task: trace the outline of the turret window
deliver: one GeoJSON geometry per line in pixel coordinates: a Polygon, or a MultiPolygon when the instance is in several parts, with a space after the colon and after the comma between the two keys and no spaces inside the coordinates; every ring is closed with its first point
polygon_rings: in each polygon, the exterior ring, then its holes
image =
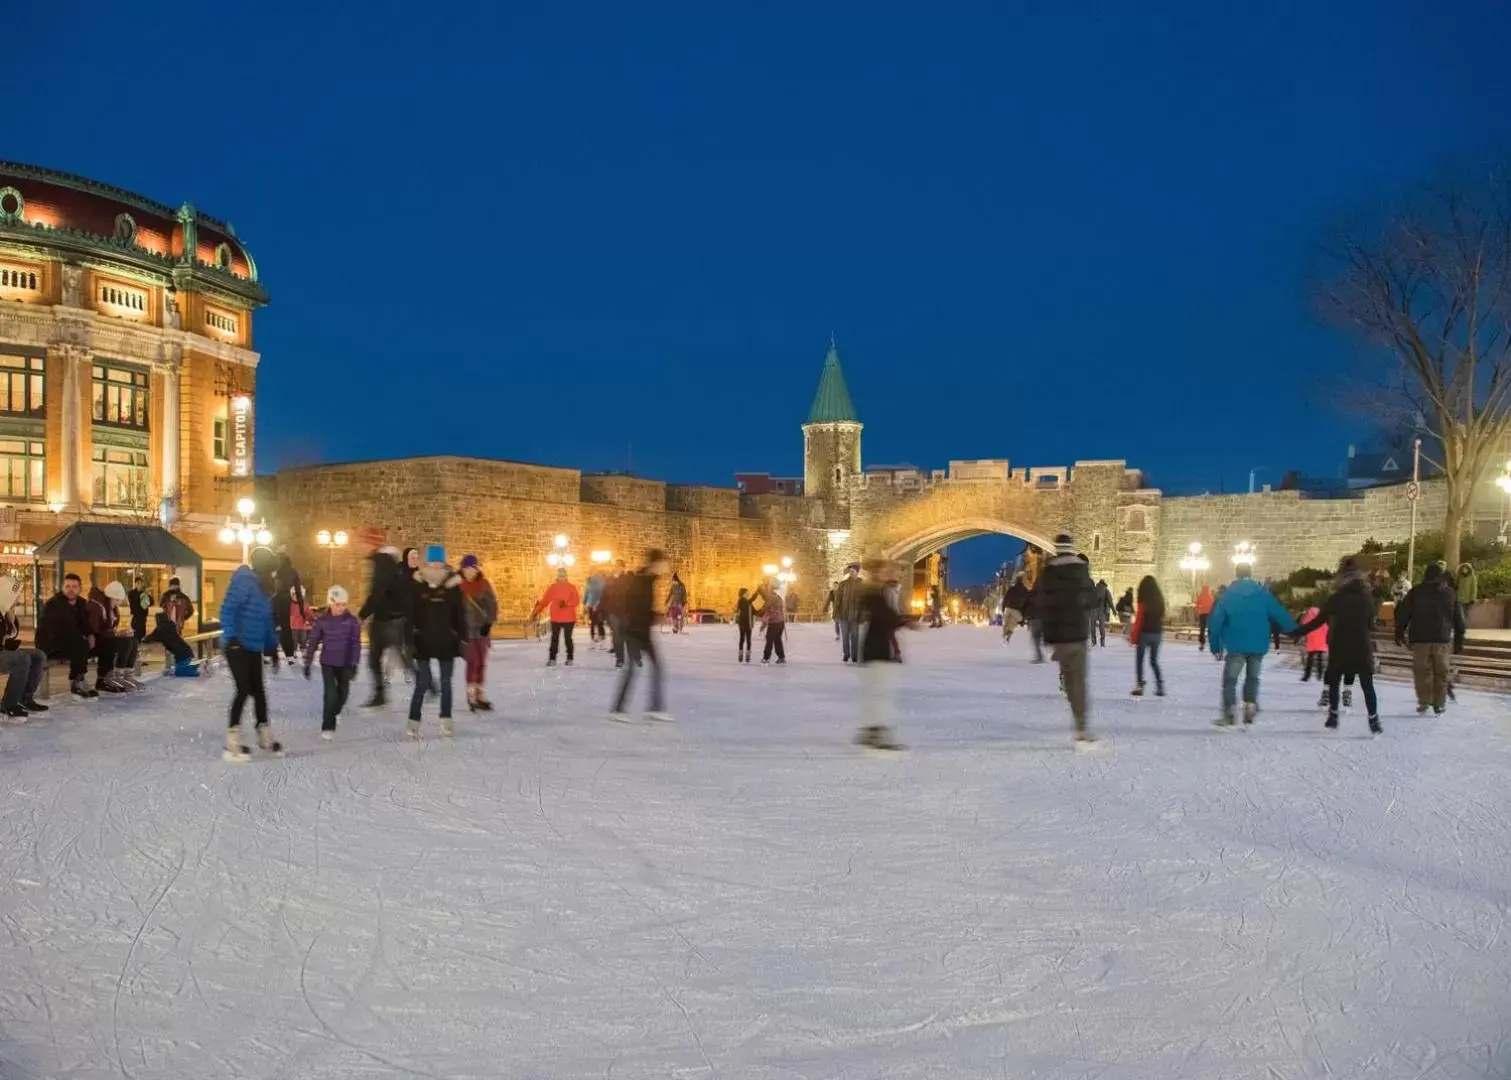
{"type": "Polygon", "coordinates": [[[145,291],[113,284],[100,284],[98,294],[100,303],[104,306],[122,311],[145,312],[147,308],[147,296],[145,291]]]}
{"type": "Polygon", "coordinates": [[[11,291],[21,291],[34,292],[38,291],[38,277],[35,271],[12,266],[0,266],[0,289],[11,291]]]}
{"type": "Polygon", "coordinates": [[[236,335],[238,331],[238,321],[235,316],[216,309],[207,308],[205,312],[205,324],[215,330],[228,335],[236,335]]]}

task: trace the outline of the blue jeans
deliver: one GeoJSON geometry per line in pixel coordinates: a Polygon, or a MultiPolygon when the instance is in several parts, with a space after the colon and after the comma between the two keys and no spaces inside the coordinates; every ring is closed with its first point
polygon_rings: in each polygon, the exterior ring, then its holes
{"type": "Polygon", "coordinates": [[[1263,654],[1241,654],[1227,653],[1224,664],[1222,682],[1222,712],[1225,717],[1231,717],[1236,706],[1237,681],[1240,672],[1244,672],[1243,699],[1245,703],[1257,704],[1263,654]]]}
{"type": "Polygon", "coordinates": [[[860,662],[860,643],[859,622],[855,620],[841,620],[839,624],[842,646],[843,660],[848,661],[860,662]]]}
{"type": "MultiPolygon", "coordinates": [[[[435,683],[430,658],[415,657],[415,682],[410,704],[409,717],[410,721],[419,721],[421,717],[421,707],[425,697],[435,683]]],[[[452,714],[452,680],[455,657],[445,657],[435,660],[439,667],[440,718],[449,718],[452,714]]]]}
{"type": "Polygon", "coordinates": [[[1145,686],[1144,673],[1144,663],[1147,656],[1157,689],[1163,687],[1162,675],[1158,661],[1159,652],[1162,642],[1162,633],[1152,633],[1144,632],[1139,635],[1136,645],[1136,681],[1139,688],[1145,686]]]}

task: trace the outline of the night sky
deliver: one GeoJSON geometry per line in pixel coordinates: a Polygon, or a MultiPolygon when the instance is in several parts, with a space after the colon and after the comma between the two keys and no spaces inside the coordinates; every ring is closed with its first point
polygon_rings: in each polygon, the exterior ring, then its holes
{"type": "Polygon", "coordinates": [[[112,6],[63,2],[6,11],[8,100],[0,156],[78,173],[233,221],[274,300],[258,318],[258,467],[439,452],[483,455],[723,485],[738,471],[801,472],[801,424],[833,332],[862,421],[866,461],[941,467],[952,457],[1006,457],[1024,466],[1123,456],[1168,491],[1236,490],[1253,466],[1334,474],[1367,422],[1336,407],[1342,374],[1359,350],[1315,318],[1307,293],[1320,241],[1342,216],[1464,162],[1507,159],[1511,141],[1511,6],[1498,0],[1233,4],[581,4],[454,14],[473,5],[265,3],[112,6]]]}

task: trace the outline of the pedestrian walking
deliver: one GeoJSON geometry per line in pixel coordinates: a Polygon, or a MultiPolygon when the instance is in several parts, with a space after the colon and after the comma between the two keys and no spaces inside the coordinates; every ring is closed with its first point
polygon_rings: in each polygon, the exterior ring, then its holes
{"type": "Polygon", "coordinates": [[[1442,715],[1445,709],[1450,678],[1450,655],[1464,634],[1464,615],[1455,590],[1455,584],[1438,563],[1432,563],[1425,569],[1423,581],[1412,588],[1398,604],[1395,613],[1395,640],[1398,645],[1410,645],[1418,714],[1426,714],[1430,710],[1436,715],[1442,715]]]}
{"type": "Polygon", "coordinates": [[[1063,532],[1055,538],[1055,554],[1045,562],[1038,581],[1040,626],[1043,640],[1059,668],[1064,691],[1071,708],[1076,744],[1086,746],[1096,741],[1088,726],[1087,652],[1093,613],[1098,602],[1097,589],[1091,578],[1088,563],[1076,554],[1073,538],[1063,532]]]}
{"type": "Polygon", "coordinates": [[[470,711],[491,711],[493,706],[486,693],[485,685],[487,660],[491,647],[491,632],[498,616],[498,605],[495,591],[483,572],[479,558],[472,553],[463,557],[460,564],[461,582],[459,587],[463,595],[468,635],[465,656],[465,677],[467,689],[467,701],[470,711]]]}
{"type": "Polygon", "coordinates": [[[548,614],[551,630],[547,666],[556,666],[562,640],[565,640],[566,666],[572,666],[574,662],[574,649],[573,636],[580,596],[578,589],[568,579],[568,571],[564,567],[557,570],[556,579],[548,588],[532,610],[531,619],[536,619],[543,612],[548,614]]]}
{"type": "Polygon", "coordinates": [[[860,584],[856,613],[864,628],[858,656],[861,674],[861,692],[859,696],[860,725],[855,742],[870,749],[896,751],[904,748],[896,739],[893,715],[895,710],[892,686],[893,665],[900,662],[901,655],[895,644],[896,634],[906,622],[887,597],[885,577],[891,566],[885,560],[874,558],[865,561],[865,580],[860,584]]]}
{"type": "Polygon", "coordinates": [[[1238,677],[1243,674],[1243,723],[1252,724],[1259,710],[1258,699],[1263,659],[1270,649],[1272,623],[1288,633],[1296,629],[1295,621],[1274,596],[1252,577],[1252,568],[1245,563],[1235,566],[1235,580],[1222,591],[1214,606],[1209,624],[1209,644],[1213,655],[1223,660],[1221,712],[1216,725],[1224,729],[1235,726],[1238,677]]]}
{"type": "Polygon", "coordinates": [[[384,654],[390,648],[399,650],[402,657],[408,657],[413,634],[406,621],[411,617],[414,572],[401,565],[399,549],[389,545],[382,529],[369,525],[358,531],[356,545],[358,552],[366,556],[371,565],[368,593],[357,614],[360,621],[370,620],[368,635],[368,666],[373,685],[372,694],[364,707],[380,707],[387,702],[387,689],[383,666],[384,654]]]}
{"type": "Polygon", "coordinates": [[[461,589],[462,578],[446,564],[444,547],[430,544],[425,551],[424,562],[415,575],[410,619],[412,652],[415,658],[414,684],[411,696],[406,734],[411,740],[420,738],[422,704],[433,686],[439,689],[440,735],[451,738],[453,732],[452,705],[452,678],[456,659],[464,654],[468,631],[461,589]]]}
{"type": "Polygon", "coordinates": [[[1293,639],[1303,637],[1325,625],[1327,629],[1327,688],[1328,712],[1325,725],[1329,730],[1338,728],[1340,684],[1345,678],[1356,678],[1364,697],[1371,734],[1381,734],[1374,678],[1373,628],[1379,605],[1376,594],[1353,558],[1349,557],[1341,561],[1334,581],[1336,587],[1317,613],[1291,631],[1293,639]]]}
{"type": "Polygon", "coordinates": [[[755,619],[753,604],[748,588],[740,588],[735,606],[734,619],[738,631],[737,652],[737,662],[744,663],[750,662],[753,624],[755,619]]]}
{"type": "Polygon", "coordinates": [[[339,717],[347,702],[351,684],[358,670],[361,648],[361,622],[349,609],[349,596],[343,587],[334,584],[326,591],[327,610],[313,621],[304,655],[303,673],[306,679],[310,679],[316,650],[319,649],[323,687],[323,700],[321,738],[329,739],[334,737],[339,717]]]}
{"type": "Polygon", "coordinates": [[[1155,695],[1161,697],[1166,695],[1158,658],[1163,638],[1163,625],[1166,609],[1165,600],[1154,576],[1146,576],[1139,582],[1136,611],[1129,626],[1128,639],[1135,647],[1136,682],[1132,692],[1133,696],[1142,696],[1145,689],[1144,664],[1146,656],[1155,682],[1155,695]]]}
{"type": "Polygon", "coordinates": [[[623,666],[609,719],[627,723],[629,718],[625,710],[635,673],[647,659],[650,663],[650,708],[646,714],[647,719],[664,722],[672,720],[665,710],[664,674],[653,643],[651,630],[655,620],[654,598],[657,579],[667,571],[669,564],[663,552],[653,548],[647,552],[645,564],[626,581],[624,595],[623,638],[628,660],[623,666]]]}
{"type": "Polygon", "coordinates": [[[248,698],[252,701],[259,749],[276,756],[282,753],[282,745],[270,732],[263,657],[270,657],[275,671],[279,664],[279,645],[271,601],[274,567],[269,553],[261,551],[253,554],[253,566],[242,565],[234,572],[221,605],[220,616],[224,653],[235,687],[229,713],[224,759],[233,762],[247,761],[251,750],[241,742],[242,715],[248,698]]]}

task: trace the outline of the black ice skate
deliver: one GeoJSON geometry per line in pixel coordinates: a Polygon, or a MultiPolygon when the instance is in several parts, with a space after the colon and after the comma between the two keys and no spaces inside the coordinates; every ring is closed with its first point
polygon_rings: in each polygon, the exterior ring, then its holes
{"type": "Polygon", "coordinates": [[[1369,723],[1369,729],[1372,735],[1377,735],[1382,734],[1383,730],[1379,720],[1378,716],[1370,716],[1368,721],[1369,723]]]}
{"type": "Polygon", "coordinates": [[[1337,729],[1339,725],[1338,712],[1330,710],[1325,723],[1326,729],[1337,729]]]}
{"type": "Polygon", "coordinates": [[[884,725],[869,725],[861,728],[855,739],[855,743],[867,749],[886,751],[898,751],[904,748],[902,744],[896,741],[890,728],[884,725]]]}

